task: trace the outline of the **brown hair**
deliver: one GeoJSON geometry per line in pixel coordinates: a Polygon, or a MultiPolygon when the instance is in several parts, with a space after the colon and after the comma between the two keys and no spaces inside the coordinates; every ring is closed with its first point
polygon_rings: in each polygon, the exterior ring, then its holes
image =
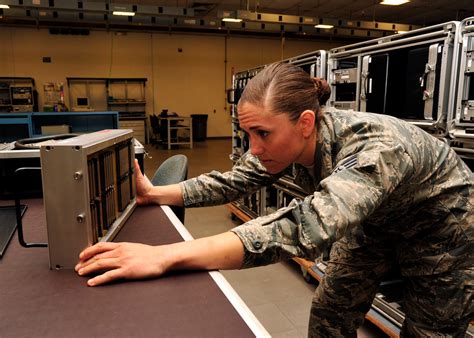
{"type": "Polygon", "coordinates": [[[320,105],[324,105],[330,96],[330,88],[327,82],[323,79],[317,78],[313,78],[301,68],[291,64],[285,63],[273,63],[265,68],[260,72],[247,84],[238,104],[240,106],[245,103],[263,106],[268,111],[272,113],[279,114],[284,113],[288,115],[291,121],[296,121],[304,110],[313,110],[319,118],[320,112],[320,105]]]}

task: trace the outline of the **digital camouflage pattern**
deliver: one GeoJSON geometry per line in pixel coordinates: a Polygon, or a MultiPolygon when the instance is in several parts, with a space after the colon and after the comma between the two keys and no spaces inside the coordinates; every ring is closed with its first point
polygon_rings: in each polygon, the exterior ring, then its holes
{"type": "MultiPolygon", "coordinates": [[[[317,172],[310,174],[304,166],[297,166],[296,183],[309,194],[304,200],[294,199],[288,206],[268,216],[260,217],[232,230],[242,241],[245,247],[244,268],[268,264],[296,256],[314,260],[332,247],[325,279],[317,289],[311,313],[310,336],[346,336],[355,334],[355,330],[362,322],[364,313],[369,309],[380,279],[394,260],[399,264],[402,275],[408,277],[405,292],[407,306],[404,333],[421,337],[426,334],[457,335],[465,329],[468,321],[473,319],[474,251],[473,174],[449,146],[414,126],[390,116],[329,109],[324,112],[318,132],[319,147],[315,157],[317,172]]],[[[185,182],[181,185],[186,206],[214,205],[229,202],[278,180],[278,175],[269,175],[254,156],[246,153],[228,173],[213,172],[185,182]]]]}

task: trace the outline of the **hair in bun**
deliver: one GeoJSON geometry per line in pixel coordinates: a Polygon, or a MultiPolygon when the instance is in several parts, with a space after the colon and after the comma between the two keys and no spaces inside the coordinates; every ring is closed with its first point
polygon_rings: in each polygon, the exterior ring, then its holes
{"type": "Polygon", "coordinates": [[[330,96],[331,92],[331,89],[329,85],[326,80],[321,78],[313,77],[312,80],[315,86],[317,94],[317,97],[320,105],[325,105],[330,96]]]}
{"type": "Polygon", "coordinates": [[[315,112],[318,121],[322,113],[320,106],[325,104],[330,95],[330,88],[325,80],[317,78],[313,78],[301,68],[292,64],[279,62],[267,66],[248,82],[242,94],[238,103],[238,110],[243,104],[248,103],[261,106],[268,112],[276,114],[287,114],[292,121],[297,121],[302,112],[306,110],[311,110],[315,112]]]}

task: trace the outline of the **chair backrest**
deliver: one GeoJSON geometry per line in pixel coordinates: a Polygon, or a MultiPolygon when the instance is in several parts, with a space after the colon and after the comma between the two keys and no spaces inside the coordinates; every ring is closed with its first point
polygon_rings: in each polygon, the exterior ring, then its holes
{"type": "MultiPolygon", "coordinates": [[[[187,179],[188,171],[188,160],[186,156],[181,154],[177,154],[170,157],[163,161],[159,167],[156,171],[151,181],[154,186],[159,186],[173,184],[178,183],[187,179]]],[[[171,208],[182,223],[184,223],[185,207],[172,206],[171,208]]]]}
{"type": "Polygon", "coordinates": [[[159,134],[160,132],[160,128],[158,116],[157,116],[153,114],[149,116],[150,122],[151,127],[154,134],[159,134]]]}

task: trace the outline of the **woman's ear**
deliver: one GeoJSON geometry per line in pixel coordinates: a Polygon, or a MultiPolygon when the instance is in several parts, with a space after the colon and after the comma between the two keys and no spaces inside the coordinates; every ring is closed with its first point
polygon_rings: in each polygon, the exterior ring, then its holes
{"type": "Polygon", "coordinates": [[[301,128],[304,137],[310,137],[314,130],[315,130],[316,116],[315,112],[311,110],[305,110],[300,116],[298,122],[301,128]]]}

